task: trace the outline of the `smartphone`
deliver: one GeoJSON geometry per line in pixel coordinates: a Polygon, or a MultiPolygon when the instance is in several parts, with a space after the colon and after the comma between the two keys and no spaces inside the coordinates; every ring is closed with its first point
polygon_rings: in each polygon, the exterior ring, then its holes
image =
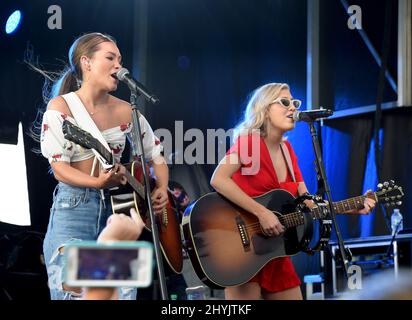
{"type": "Polygon", "coordinates": [[[77,287],[147,287],[151,284],[153,267],[153,247],[151,243],[144,241],[137,241],[131,242],[125,241],[109,243],[101,243],[85,241],[69,243],[65,247],[64,256],[66,260],[65,282],[68,286],[77,287]]]}

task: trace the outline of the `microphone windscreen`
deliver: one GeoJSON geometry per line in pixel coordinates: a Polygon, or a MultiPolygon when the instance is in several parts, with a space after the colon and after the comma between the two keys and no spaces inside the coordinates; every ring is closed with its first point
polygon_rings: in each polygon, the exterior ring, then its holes
{"type": "Polygon", "coordinates": [[[121,68],[116,74],[117,79],[121,81],[123,81],[124,80],[126,75],[130,73],[129,72],[126,68],[121,68]]]}
{"type": "Polygon", "coordinates": [[[294,111],[292,115],[292,118],[295,122],[300,120],[299,113],[300,115],[300,111],[294,111]]]}

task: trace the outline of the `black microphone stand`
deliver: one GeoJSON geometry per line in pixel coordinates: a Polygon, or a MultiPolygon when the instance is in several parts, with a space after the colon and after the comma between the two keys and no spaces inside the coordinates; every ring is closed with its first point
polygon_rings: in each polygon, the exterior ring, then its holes
{"type": "Polygon", "coordinates": [[[138,109],[137,108],[137,98],[138,94],[136,90],[130,87],[131,92],[130,103],[132,108],[133,128],[132,141],[134,145],[135,151],[141,163],[144,179],[146,201],[151,223],[151,233],[152,233],[155,255],[156,260],[162,300],[168,300],[168,295],[164,273],[163,263],[161,250],[159,244],[159,234],[155,215],[153,209],[150,195],[151,195],[149,176],[145,163],[145,157],[142,138],[138,109]]]}
{"type": "Polygon", "coordinates": [[[315,161],[317,169],[318,177],[317,175],[318,181],[323,187],[328,199],[329,203],[328,202],[331,217],[336,233],[337,237],[342,261],[345,272],[346,277],[348,278],[348,269],[349,261],[347,258],[344,245],[340,231],[339,227],[336,220],[336,215],[334,211],[330,188],[326,175],[320,145],[319,143],[316,129],[314,125],[314,121],[308,121],[312,138],[312,141],[316,158],[315,161]]]}

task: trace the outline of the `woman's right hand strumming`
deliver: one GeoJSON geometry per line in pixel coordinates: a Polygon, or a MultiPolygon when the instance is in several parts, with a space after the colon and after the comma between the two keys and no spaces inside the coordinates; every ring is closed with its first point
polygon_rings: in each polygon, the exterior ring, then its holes
{"type": "Polygon", "coordinates": [[[99,175],[97,178],[97,182],[96,187],[99,189],[110,188],[118,185],[123,184],[123,185],[127,183],[127,180],[125,176],[126,168],[120,164],[116,163],[113,168],[112,168],[108,170],[104,170],[100,171],[99,175]]]}
{"type": "Polygon", "coordinates": [[[232,176],[240,167],[240,159],[238,153],[231,153],[223,158],[213,174],[211,181],[211,185],[221,194],[247,211],[255,214],[258,218],[263,232],[268,236],[278,236],[284,233],[285,229],[275,214],[257,202],[249,196],[232,180],[232,176]]]}
{"type": "Polygon", "coordinates": [[[261,226],[263,232],[268,236],[274,237],[282,235],[285,231],[285,227],[281,224],[279,220],[275,214],[266,208],[264,208],[259,214],[258,216],[259,222],[261,226]]]}

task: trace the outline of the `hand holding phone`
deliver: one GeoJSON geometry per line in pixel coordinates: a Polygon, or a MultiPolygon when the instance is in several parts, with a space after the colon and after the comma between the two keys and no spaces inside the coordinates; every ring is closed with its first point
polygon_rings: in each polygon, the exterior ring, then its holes
{"type": "Polygon", "coordinates": [[[138,239],[144,227],[144,223],[139,215],[134,209],[130,209],[130,217],[123,214],[115,214],[109,217],[107,224],[99,236],[97,242],[113,241],[133,241],[138,239]]]}
{"type": "Polygon", "coordinates": [[[73,287],[145,287],[149,286],[152,280],[153,260],[153,248],[151,243],[144,241],[133,242],[121,241],[110,243],[84,242],[74,242],[67,245],[64,253],[67,260],[66,281],[67,285],[73,287]]]}

